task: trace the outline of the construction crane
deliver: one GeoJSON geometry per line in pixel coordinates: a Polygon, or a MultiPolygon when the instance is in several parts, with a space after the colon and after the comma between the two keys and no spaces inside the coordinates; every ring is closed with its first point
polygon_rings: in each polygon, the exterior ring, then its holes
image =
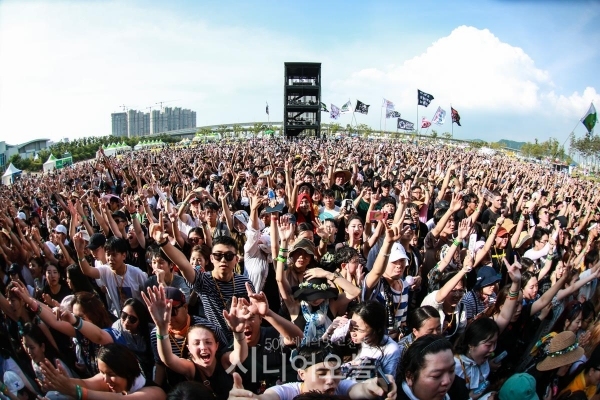
{"type": "Polygon", "coordinates": [[[154,104],[159,105],[160,105],[160,106],[161,112],[163,108],[163,104],[173,102],[178,101],[180,100],[172,100],[170,101],[161,101],[154,104]]]}
{"type": "Polygon", "coordinates": [[[124,105],[119,106],[123,109],[123,112],[126,112],[128,108],[127,106],[123,104],[124,105]]]}

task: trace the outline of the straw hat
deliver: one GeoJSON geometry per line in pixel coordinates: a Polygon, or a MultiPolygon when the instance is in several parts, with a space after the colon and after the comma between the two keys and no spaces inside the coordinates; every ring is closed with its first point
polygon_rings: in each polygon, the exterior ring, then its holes
{"type": "Polygon", "coordinates": [[[522,247],[528,240],[532,239],[532,237],[525,231],[524,231],[520,233],[519,239],[515,247],[516,248],[518,249],[522,247]]]}
{"type": "Polygon", "coordinates": [[[336,168],[333,174],[334,177],[339,174],[343,174],[344,178],[344,183],[349,181],[352,175],[352,174],[349,170],[345,170],[340,168],[336,168]]]}
{"type": "Polygon", "coordinates": [[[546,356],[542,361],[537,364],[536,368],[540,371],[549,371],[573,363],[579,359],[584,355],[584,349],[578,345],[575,334],[570,331],[566,331],[559,333],[551,339],[546,356]]]}

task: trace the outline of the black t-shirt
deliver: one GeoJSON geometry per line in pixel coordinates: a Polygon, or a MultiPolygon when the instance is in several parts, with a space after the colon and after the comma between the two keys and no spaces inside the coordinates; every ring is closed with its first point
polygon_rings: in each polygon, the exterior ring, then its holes
{"type": "MultiPolygon", "coordinates": [[[[293,370],[290,361],[290,357],[291,349],[284,344],[283,338],[280,337],[280,333],[274,327],[260,327],[260,338],[257,345],[248,349],[248,356],[246,360],[242,365],[249,371],[243,375],[240,371],[244,384],[244,388],[258,394],[261,386],[268,388],[277,384],[277,381],[285,377],[287,382],[295,376],[295,370],[293,370]]],[[[234,350],[232,345],[229,350],[234,350]]]]}
{"type": "Polygon", "coordinates": [[[480,218],[481,223],[485,226],[490,226],[496,223],[496,221],[500,216],[500,214],[498,214],[492,211],[491,208],[487,208],[483,213],[480,218]]]}
{"type": "Polygon", "coordinates": [[[52,293],[48,284],[45,284],[43,290],[42,288],[42,293],[47,294],[54,300],[58,302],[59,303],[67,296],[72,294],[72,292],[65,283],[61,283],[60,286],[60,290],[55,294],[52,293]]]}
{"type": "Polygon", "coordinates": [[[125,263],[131,265],[138,267],[139,269],[148,274],[148,266],[146,260],[146,249],[139,245],[133,249],[128,242],[128,250],[127,250],[125,263]]]}

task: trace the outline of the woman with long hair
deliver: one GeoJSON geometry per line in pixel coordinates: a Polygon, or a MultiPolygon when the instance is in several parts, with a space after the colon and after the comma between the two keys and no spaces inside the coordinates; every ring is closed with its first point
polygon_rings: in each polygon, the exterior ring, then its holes
{"type": "Polygon", "coordinates": [[[41,299],[47,304],[52,307],[57,307],[65,297],[71,295],[72,293],[68,286],[62,280],[58,267],[50,263],[46,263],[44,266],[46,282],[42,290],[41,299]]]}
{"type": "Polygon", "coordinates": [[[362,380],[372,378],[376,376],[376,367],[380,366],[385,374],[396,375],[398,364],[400,360],[400,351],[397,343],[386,334],[386,312],[385,307],[376,301],[372,300],[361,303],[353,308],[350,323],[350,336],[353,344],[360,345],[360,350],[354,359],[348,364],[344,366],[347,371],[345,375],[348,378],[362,380]]]}
{"type": "Polygon", "coordinates": [[[494,352],[499,333],[499,328],[495,321],[487,317],[483,317],[476,320],[468,326],[464,334],[456,347],[455,365],[456,378],[465,383],[460,384],[453,388],[452,393],[458,388],[466,387],[469,392],[469,399],[478,399],[489,391],[489,376],[491,371],[490,362],[490,358],[494,352]]]}
{"type": "MultiPolygon", "coordinates": [[[[88,339],[79,330],[85,321],[90,322],[95,325],[102,328],[110,328],[112,324],[112,319],[100,300],[93,293],[81,292],[75,293],[69,305],[70,309],[76,321],[75,325],[57,318],[52,309],[30,297],[26,290],[22,285],[13,289],[13,293],[20,298],[29,309],[50,327],[67,336],[75,338],[77,348],[76,350],[78,362],[75,365],[80,375],[88,375],[92,376],[98,373],[98,368],[96,359],[99,346],[88,339]]],[[[70,310],[66,309],[61,311],[61,316],[67,317],[67,314],[71,314],[70,310]]]]}
{"type": "Polygon", "coordinates": [[[44,377],[45,386],[60,393],[77,399],[100,400],[120,399],[127,395],[128,399],[153,400],[164,400],[167,396],[161,388],[152,385],[151,380],[145,378],[134,353],[124,346],[112,343],[104,346],[98,351],[97,360],[99,372],[91,378],[85,379],[77,379],[69,378],[61,367],[56,367],[47,359],[41,366],[44,377]]]}
{"type": "Polygon", "coordinates": [[[187,334],[187,341],[191,359],[184,359],[174,355],[171,346],[168,327],[172,314],[172,302],[166,299],[164,288],[155,288],[148,289],[148,294],[142,292],[142,296],[155,323],[157,328],[156,332],[158,353],[162,362],[169,368],[175,372],[181,374],[188,380],[197,380],[205,382],[218,399],[227,399],[229,391],[233,385],[233,378],[227,371],[231,366],[241,364],[248,357],[248,349],[244,334],[245,321],[250,317],[247,301],[233,297],[230,311],[223,310],[223,316],[234,333],[234,346],[233,351],[219,353],[219,343],[215,334],[209,327],[202,325],[195,325],[190,327],[187,334]]]}
{"type": "Polygon", "coordinates": [[[44,360],[48,360],[54,365],[60,365],[63,371],[70,377],[74,377],[76,376],[71,369],[62,359],[62,355],[50,344],[45,336],[38,326],[27,322],[24,327],[24,334],[22,338],[22,346],[30,358],[37,382],[43,382],[43,377],[42,370],[40,366],[44,360]]]}
{"type": "MultiPolygon", "coordinates": [[[[140,300],[133,298],[129,298],[124,302],[120,317],[114,322],[110,328],[102,329],[91,322],[81,321],[80,323],[79,332],[93,343],[100,345],[106,345],[112,343],[122,344],[132,350],[138,359],[145,376],[152,376],[152,372],[154,365],[150,335],[153,328],[152,320],[147,308],[140,300]]],[[[60,316],[62,320],[68,322],[72,325],[78,324],[78,320],[73,313],[63,312],[60,316]]]]}

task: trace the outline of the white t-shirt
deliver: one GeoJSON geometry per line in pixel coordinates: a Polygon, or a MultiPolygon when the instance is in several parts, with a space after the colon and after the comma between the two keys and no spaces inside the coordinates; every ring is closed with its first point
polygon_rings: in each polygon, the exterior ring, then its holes
{"type": "MultiPolygon", "coordinates": [[[[300,394],[301,382],[294,382],[281,385],[277,385],[267,389],[267,392],[274,392],[278,395],[280,400],[292,400],[300,394]]],[[[343,380],[340,381],[334,395],[343,396],[348,396],[350,390],[357,382],[350,380],[343,380]]]]}
{"type": "Polygon", "coordinates": [[[114,315],[119,316],[121,311],[121,304],[127,299],[133,297],[143,301],[140,292],[144,289],[144,284],[147,279],[147,274],[136,267],[127,264],[124,277],[119,276],[107,265],[103,265],[96,267],[100,274],[100,279],[103,285],[107,287],[110,304],[110,310],[114,315]]]}

